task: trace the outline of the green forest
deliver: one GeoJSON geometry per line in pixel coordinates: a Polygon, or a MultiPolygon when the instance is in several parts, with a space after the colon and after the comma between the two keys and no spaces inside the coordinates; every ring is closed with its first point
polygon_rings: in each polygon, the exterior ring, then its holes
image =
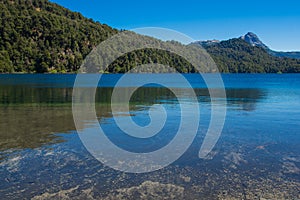
{"type": "Polygon", "coordinates": [[[267,50],[260,47],[252,46],[243,40],[241,39],[231,39],[210,46],[204,47],[207,51],[213,58],[217,65],[220,71],[226,73],[296,73],[300,72],[300,59],[277,57],[270,55],[267,50]]]}
{"type": "MultiPolygon", "coordinates": [[[[46,0],[30,0],[26,1],[22,0],[0,0],[1,23],[0,32],[0,73],[76,73],[87,55],[101,42],[121,31],[104,24],[86,18],[77,12],[73,12],[56,4],[50,2],[46,0]]],[[[259,47],[254,47],[240,39],[233,39],[209,46],[204,47],[212,57],[216,63],[220,72],[229,73],[295,73],[300,72],[300,60],[289,58],[281,58],[270,55],[266,50],[259,47]]],[[[177,69],[180,73],[191,73],[195,72],[193,66],[186,60],[177,55],[160,50],[150,49],[144,49],[129,53],[119,58],[107,68],[106,73],[124,73],[140,64],[155,63],[166,64],[177,69]]],[[[149,72],[161,72],[161,69],[149,69],[149,72]]]]}
{"type": "Polygon", "coordinates": [[[35,72],[39,73],[48,72],[76,72],[85,57],[91,50],[95,46],[112,35],[119,31],[108,26],[83,17],[80,13],[70,11],[56,4],[43,0],[16,0],[12,1],[8,0],[1,0],[0,7],[1,17],[0,38],[0,72],[35,72]]]}

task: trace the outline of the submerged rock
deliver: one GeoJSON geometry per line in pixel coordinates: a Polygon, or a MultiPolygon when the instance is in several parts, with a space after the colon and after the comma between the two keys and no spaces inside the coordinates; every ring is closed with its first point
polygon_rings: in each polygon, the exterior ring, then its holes
{"type": "Polygon", "coordinates": [[[158,182],[146,181],[141,184],[141,185],[128,188],[125,188],[119,189],[112,193],[108,195],[105,199],[109,200],[120,199],[151,199],[155,200],[166,199],[183,199],[184,189],[183,187],[171,184],[163,184],[158,182]]]}

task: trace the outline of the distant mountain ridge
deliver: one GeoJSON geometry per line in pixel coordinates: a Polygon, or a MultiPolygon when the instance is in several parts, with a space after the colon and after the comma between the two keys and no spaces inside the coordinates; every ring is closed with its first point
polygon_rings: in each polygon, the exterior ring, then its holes
{"type": "Polygon", "coordinates": [[[274,56],[278,57],[282,57],[285,58],[283,57],[289,58],[300,59],[300,52],[285,52],[277,51],[269,50],[269,53],[274,56]]]}
{"type": "Polygon", "coordinates": [[[240,38],[244,40],[253,46],[261,47],[267,50],[269,54],[270,54],[277,57],[282,57],[293,58],[300,59],[300,52],[290,52],[276,51],[272,50],[259,39],[257,35],[251,32],[250,32],[240,38]]]}
{"type": "Polygon", "coordinates": [[[212,45],[217,44],[221,42],[220,40],[207,40],[205,41],[199,41],[192,43],[195,44],[199,44],[203,47],[207,47],[212,45]]]}
{"type": "MultiPolygon", "coordinates": [[[[275,51],[271,49],[259,39],[259,38],[256,34],[252,32],[248,32],[248,33],[238,38],[243,40],[252,46],[256,47],[260,47],[264,49],[271,55],[276,57],[289,58],[300,59],[300,52],[291,52],[275,51]]],[[[208,40],[206,41],[198,41],[194,43],[198,44],[202,45],[200,46],[207,47],[216,44],[220,43],[222,41],[216,40],[208,40]]]]}
{"type": "MultiPolygon", "coordinates": [[[[241,37],[227,40],[223,41],[213,40],[205,41],[201,41],[195,42],[189,45],[201,45],[212,57],[216,63],[218,67],[220,72],[233,73],[296,73],[300,72],[300,59],[291,58],[289,54],[284,52],[283,53],[277,52],[271,50],[253,33],[248,33],[241,37]]],[[[297,56],[297,52],[293,55],[297,56]]]]}

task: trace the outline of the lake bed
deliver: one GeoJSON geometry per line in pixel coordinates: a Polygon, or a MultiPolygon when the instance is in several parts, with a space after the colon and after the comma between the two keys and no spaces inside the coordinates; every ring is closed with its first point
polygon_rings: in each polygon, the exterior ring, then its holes
{"type": "MultiPolygon", "coordinates": [[[[200,160],[198,153],[209,125],[211,114],[211,100],[205,84],[199,74],[188,74],[184,75],[192,86],[198,98],[200,109],[200,120],[197,134],[192,144],[180,158],[170,165],[157,171],[141,174],[124,173],[110,168],[97,160],[86,150],[79,137],[74,124],[72,112],[72,89],[76,76],[72,74],[62,75],[0,75],[0,180],[0,199],[40,198],[47,199],[59,198],[124,199],[140,198],[146,195],[153,199],[159,199],[163,197],[181,199],[300,199],[300,74],[222,74],[226,91],[227,113],[222,133],[216,145],[206,158],[200,160]]],[[[102,76],[101,82],[98,86],[95,101],[95,109],[99,123],[110,139],[128,151],[139,152],[148,152],[156,150],[169,143],[175,135],[180,119],[180,107],[175,95],[167,88],[154,85],[148,85],[137,90],[132,97],[130,103],[130,117],[138,124],[144,126],[150,122],[148,112],[152,105],[162,105],[168,114],[168,119],[160,134],[149,140],[136,140],[123,135],[113,119],[110,103],[114,85],[122,75],[118,74],[108,74],[102,76]]],[[[171,74],[132,74],[132,80],[148,79],[153,81],[167,78],[180,93],[185,94],[185,89],[177,85],[171,74]]],[[[207,74],[209,79],[215,76],[207,74]]],[[[185,97],[187,103],[190,98],[185,97]]]]}

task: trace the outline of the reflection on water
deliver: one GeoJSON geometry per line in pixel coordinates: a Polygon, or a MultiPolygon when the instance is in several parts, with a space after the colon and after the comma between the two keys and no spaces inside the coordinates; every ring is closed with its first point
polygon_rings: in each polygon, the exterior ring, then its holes
{"type": "MultiPolygon", "coordinates": [[[[211,108],[209,93],[197,76],[188,75],[189,80],[195,88],[201,107],[201,116],[200,127],[194,142],[185,154],[173,164],[163,169],[145,174],[128,174],[116,171],[104,166],[96,160],[85,150],[76,133],[72,113],[72,86],[75,76],[28,75],[20,76],[15,80],[15,75],[0,76],[0,180],[0,199],[34,198],[49,199],[78,197],[80,199],[134,199],[144,196],[152,197],[157,200],[160,195],[167,198],[185,199],[231,199],[300,199],[300,147],[299,143],[300,87],[298,75],[281,76],[241,75],[224,75],[227,98],[227,116],[222,136],[214,149],[206,159],[199,159],[198,153],[209,124],[211,108]]],[[[168,114],[167,124],[160,135],[149,140],[135,140],[124,136],[112,118],[110,103],[113,90],[110,80],[114,83],[120,75],[108,75],[106,86],[98,89],[96,95],[96,112],[100,124],[110,139],[125,149],[139,152],[157,149],[168,143],[178,128],[180,117],[180,108],[174,94],[167,88],[148,86],[138,89],[130,99],[130,115],[121,117],[131,117],[138,125],[147,125],[149,121],[148,109],[155,104],[163,105],[168,114]]],[[[176,88],[178,92],[188,103],[189,99],[184,88],[176,88]]],[[[129,88],[124,87],[125,92],[129,88]]],[[[157,74],[154,78],[159,78],[157,74]]]]}
{"type": "Polygon", "coordinates": [[[54,107],[40,106],[19,106],[11,107],[1,107],[0,120],[0,146],[1,150],[13,148],[35,148],[48,143],[53,142],[57,138],[53,133],[63,132],[67,132],[75,128],[73,124],[72,115],[70,107],[54,107]]]}
{"type": "Polygon", "coordinates": [[[263,99],[267,98],[266,95],[267,95],[266,91],[265,91],[261,89],[227,89],[226,91],[227,99],[229,106],[229,108],[236,107],[240,107],[240,109],[247,111],[252,111],[256,109],[256,103],[263,99]]]}
{"type": "MultiPolygon", "coordinates": [[[[0,149],[15,148],[35,148],[44,144],[62,141],[54,134],[68,132],[76,129],[73,120],[71,103],[72,99],[72,88],[42,88],[22,86],[0,86],[0,106],[1,110],[0,117],[0,149]]],[[[145,87],[137,90],[132,97],[130,103],[132,111],[137,110],[144,110],[154,104],[177,104],[177,100],[173,93],[168,88],[153,88],[145,87]]],[[[230,89],[226,91],[229,107],[236,109],[242,109],[247,111],[251,111],[255,109],[255,104],[260,98],[264,98],[264,92],[257,89],[230,89]]],[[[98,88],[96,95],[96,109],[99,120],[112,117],[110,105],[113,88],[98,88]]],[[[202,104],[210,104],[210,99],[209,94],[207,89],[194,89],[199,99],[202,104]]],[[[184,97],[185,88],[177,89],[184,97]]],[[[130,89],[124,88],[125,91],[130,89]]]]}

